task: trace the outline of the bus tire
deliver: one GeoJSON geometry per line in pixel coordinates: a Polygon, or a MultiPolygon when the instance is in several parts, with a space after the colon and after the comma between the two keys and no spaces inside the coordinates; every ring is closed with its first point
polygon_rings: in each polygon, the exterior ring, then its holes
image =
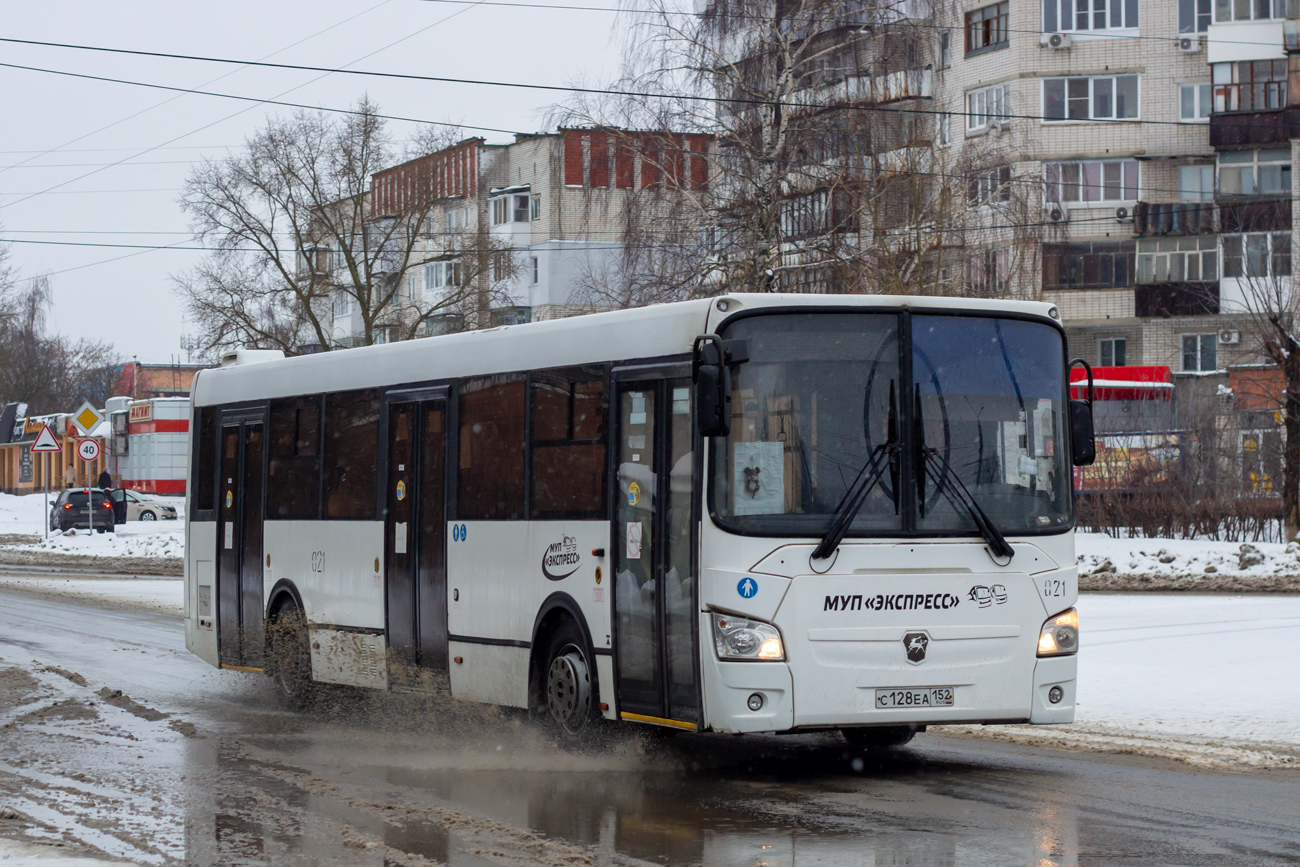
{"type": "Polygon", "coordinates": [[[284,703],[292,709],[300,710],[309,705],[315,694],[315,686],[311,678],[311,664],[308,629],[306,619],[302,611],[294,601],[286,601],[277,608],[268,626],[269,673],[272,677],[277,692],[284,703]]]}
{"type": "Polygon", "coordinates": [[[918,731],[924,731],[924,726],[909,725],[907,726],[882,726],[851,728],[842,728],[841,733],[850,745],[862,749],[888,749],[902,746],[910,742],[918,731]]]}
{"type": "Polygon", "coordinates": [[[541,674],[543,706],[547,723],[563,739],[576,742],[590,736],[600,720],[594,660],[581,630],[575,622],[566,618],[550,636],[541,674]]]}

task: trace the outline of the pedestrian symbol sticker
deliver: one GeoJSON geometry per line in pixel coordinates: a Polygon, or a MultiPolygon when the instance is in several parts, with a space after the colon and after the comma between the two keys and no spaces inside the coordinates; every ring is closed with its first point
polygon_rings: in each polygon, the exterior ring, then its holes
{"type": "Polygon", "coordinates": [[[396,497],[398,501],[404,500],[406,493],[406,486],[404,480],[399,480],[396,487],[396,497]]]}
{"type": "Polygon", "coordinates": [[[737,584],[737,591],[742,598],[749,599],[755,596],[758,588],[755,580],[750,577],[745,577],[737,584]]]}
{"type": "Polygon", "coordinates": [[[641,489],[638,482],[632,481],[629,486],[627,496],[629,506],[634,506],[638,505],[641,497],[641,489]]]}

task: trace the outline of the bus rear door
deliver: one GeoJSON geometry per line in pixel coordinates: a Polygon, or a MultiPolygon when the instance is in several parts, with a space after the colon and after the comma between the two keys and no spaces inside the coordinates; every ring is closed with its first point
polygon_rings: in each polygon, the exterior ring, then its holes
{"type": "Polygon", "coordinates": [[[259,668],[263,665],[264,638],[263,605],[263,532],[265,417],[261,410],[224,413],[222,418],[220,468],[218,607],[218,639],[221,664],[226,667],[259,668]]]}

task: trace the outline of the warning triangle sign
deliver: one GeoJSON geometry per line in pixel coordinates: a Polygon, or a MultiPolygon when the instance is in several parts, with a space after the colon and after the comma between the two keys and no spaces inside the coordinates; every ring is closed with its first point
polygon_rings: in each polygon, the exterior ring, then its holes
{"type": "Polygon", "coordinates": [[[57,439],[48,424],[45,424],[30,448],[30,452],[56,452],[61,451],[61,447],[57,439]]]}

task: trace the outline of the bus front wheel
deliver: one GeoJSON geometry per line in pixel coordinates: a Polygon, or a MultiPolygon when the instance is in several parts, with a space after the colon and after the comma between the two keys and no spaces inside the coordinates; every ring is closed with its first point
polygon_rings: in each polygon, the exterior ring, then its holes
{"type": "Polygon", "coordinates": [[[552,636],[548,645],[543,684],[547,720],[561,736],[569,740],[577,740],[588,734],[595,727],[598,716],[593,664],[583,636],[576,624],[566,620],[552,636]]]}
{"type": "Polygon", "coordinates": [[[898,726],[878,727],[844,728],[840,731],[850,745],[862,749],[885,749],[902,746],[910,742],[918,731],[924,731],[924,726],[898,726]]]}
{"type": "Polygon", "coordinates": [[[311,663],[307,622],[302,610],[295,604],[287,603],[279,608],[269,627],[269,645],[273,678],[278,692],[287,705],[295,709],[303,709],[310,702],[312,695],[311,663]]]}

